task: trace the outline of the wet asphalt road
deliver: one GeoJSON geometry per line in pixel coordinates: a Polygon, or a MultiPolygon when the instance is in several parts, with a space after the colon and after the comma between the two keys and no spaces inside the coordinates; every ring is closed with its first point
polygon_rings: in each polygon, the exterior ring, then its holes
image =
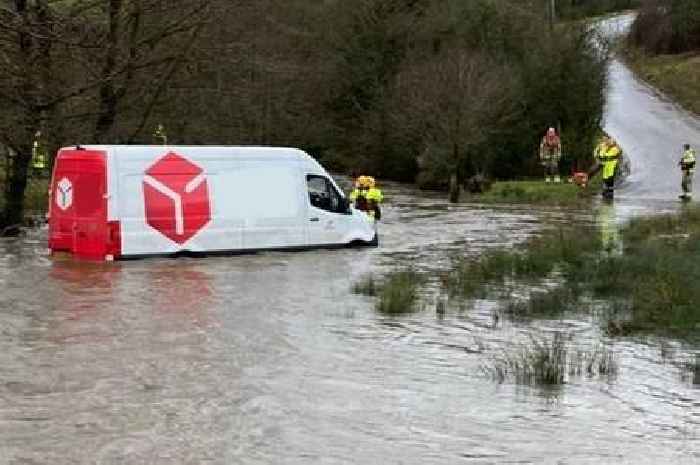
{"type": "MultiPolygon", "coordinates": [[[[680,193],[681,174],[677,164],[681,157],[683,144],[688,143],[700,150],[700,118],[685,111],[661,93],[639,79],[618,59],[614,59],[610,66],[608,102],[604,120],[604,129],[617,139],[632,162],[632,173],[628,185],[617,193],[619,197],[628,201],[675,200],[680,193]]],[[[626,15],[620,19],[609,20],[610,32],[623,31],[633,18],[626,15]]]]}

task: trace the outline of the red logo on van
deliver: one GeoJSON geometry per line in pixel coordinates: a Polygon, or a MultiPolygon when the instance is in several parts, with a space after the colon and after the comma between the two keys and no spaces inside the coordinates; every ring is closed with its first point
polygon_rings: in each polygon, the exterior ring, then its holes
{"type": "Polygon", "coordinates": [[[169,152],[148,168],[143,181],[146,220],[149,225],[173,241],[179,244],[184,244],[202,229],[211,219],[211,213],[208,183],[203,169],[176,153],[169,152]]]}

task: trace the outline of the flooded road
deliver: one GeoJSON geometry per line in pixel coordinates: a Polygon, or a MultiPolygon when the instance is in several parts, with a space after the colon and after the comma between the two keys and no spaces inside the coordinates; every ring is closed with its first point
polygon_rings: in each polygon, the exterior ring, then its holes
{"type": "Polygon", "coordinates": [[[674,352],[674,343],[615,341],[612,346],[620,361],[620,374],[613,379],[575,379],[555,393],[494,381],[483,371],[489,361],[533,336],[564,330],[582,348],[605,339],[587,317],[518,325],[493,321],[494,302],[483,301],[464,309],[451,304],[445,315],[436,315],[433,296],[426,294],[421,312],[397,318],[378,315],[371,299],[351,294],[351,283],[369,270],[381,273],[409,260],[421,271],[443,270],[454,256],[518,243],[542,227],[593,217],[585,212],[466,205],[452,206],[400,186],[389,186],[382,246],[378,249],[266,254],[212,259],[167,259],[101,264],[80,263],[46,256],[44,231],[34,232],[19,242],[0,241],[0,284],[3,289],[0,311],[0,464],[152,464],[213,463],[217,464],[484,463],[696,463],[700,456],[700,391],[681,379],[679,369],[659,352],[674,352]]]}
{"type": "MultiPolygon", "coordinates": [[[[477,255],[486,248],[515,246],[544,227],[575,223],[584,226],[607,215],[614,220],[642,213],[675,210],[673,168],[659,172],[662,139],[634,137],[635,125],[658,125],[673,113],[616,61],[606,125],[630,152],[637,174],[613,209],[588,211],[514,206],[449,205],[443,200],[399,185],[386,186],[388,202],[381,227],[382,243],[378,249],[277,253],[205,259],[160,259],[104,264],[81,263],[46,255],[46,231],[33,231],[19,240],[0,240],[0,464],[341,464],[562,463],[696,464],[700,462],[700,389],[685,379],[677,361],[689,358],[691,349],[671,340],[606,339],[590,314],[570,315],[561,320],[514,323],[494,319],[495,302],[481,300],[466,306],[451,301],[444,316],[435,313],[436,297],[428,286],[419,312],[397,318],[377,314],[373,299],[352,294],[350,285],[369,271],[379,274],[408,263],[429,275],[446,268],[458,255],[477,255]],[[602,342],[610,346],[619,360],[619,373],[613,378],[576,378],[555,392],[492,380],[484,369],[492,360],[534,337],[547,336],[563,330],[577,347],[586,349],[602,342]],[[652,105],[660,106],[644,118],[636,105],[652,105]]],[[[681,120],[668,126],[693,128],[693,119],[676,115],[681,120]]]]}

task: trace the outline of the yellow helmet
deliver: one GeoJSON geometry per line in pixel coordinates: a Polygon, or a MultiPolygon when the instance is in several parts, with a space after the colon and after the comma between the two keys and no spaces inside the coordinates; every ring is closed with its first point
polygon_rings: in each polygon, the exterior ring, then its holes
{"type": "Polygon", "coordinates": [[[359,176],[356,182],[356,187],[362,189],[368,189],[374,187],[375,183],[375,179],[371,177],[362,175],[364,176],[359,176]]]}

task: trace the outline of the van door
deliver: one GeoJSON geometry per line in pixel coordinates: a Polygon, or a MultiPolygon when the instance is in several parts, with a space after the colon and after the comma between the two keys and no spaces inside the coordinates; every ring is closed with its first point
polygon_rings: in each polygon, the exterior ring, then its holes
{"type": "Polygon", "coordinates": [[[104,151],[76,150],[74,151],[63,151],[57,159],[51,188],[50,223],[50,232],[49,247],[53,250],[70,250],[77,256],[87,258],[104,259],[108,240],[107,213],[107,201],[105,197],[106,177],[104,151]]]}
{"type": "Polygon", "coordinates": [[[307,182],[309,209],[309,221],[307,229],[307,244],[312,245],[342,244],[345,236],[349,229],[352,217],[348,212],[347,204],[333,184],[327,177],[319,175],[306,175],[307,182]]]}
{"type": "Polygon", "coordinates": [[[105,160],[101,157],[83,161],[81,172],[77,174],[74,190],[76,205],[75,254],[81,257],[104,259],[108,237],[107,214],[105,191],[105,160]]]}

